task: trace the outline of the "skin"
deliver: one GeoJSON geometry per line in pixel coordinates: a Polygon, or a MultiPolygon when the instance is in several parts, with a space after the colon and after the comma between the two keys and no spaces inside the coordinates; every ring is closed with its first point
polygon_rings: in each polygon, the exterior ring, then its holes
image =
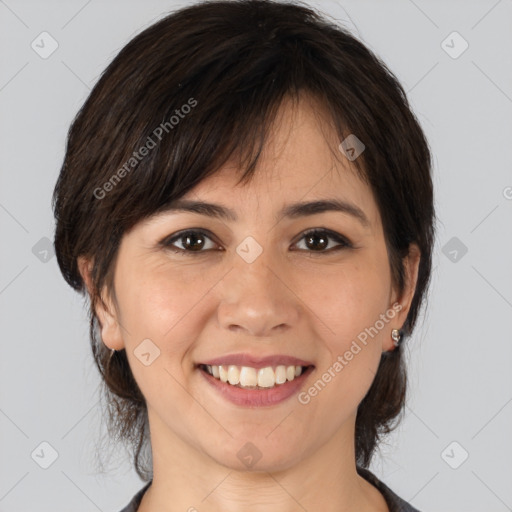
{"type": "MultiPolygon", "coordinates": [[[[103,292],[107,307],[96,306],[105,345],[116,350],[125,349],[134,376],[147,401],[153,456],[154,478],[140,505],[139,512],[194,511],[253,511],[389,511],[379,491],[355,472],[354,433],[357,408],[371,385],[383,351],[394,350],[390,330],[403,326],[415,290],[420,254],[415,244],[404,261],[407,285],[400,297],[392,282],[381,219],[371,189],[358,179],[346,158],[334,159],[327,144],[339,145],[326,113],[312,100],[304,97],[297,109],[285,100],[259,164],[256,177],[249,185],[236,187],[236,168],[226,165],[183,197],[217,203],[236,210],[238,221],[226,221],[186,212],[163,213],[141,222],[123,236],[116,263],[114,280],[115,298],[103,292]],[[368,343],[307,405],[299,403],[296,396],[272,407],[249,408],[232,405],[207,384],[195,364],[228,353],[289,354],[312,362],[316,368],[301,388],[306,391],[348,349],[359,333],[372,325],[397,302],[403,307],[368,343]],[[371,223],[367,228],[350,214],[331,211],[276,223],[275,216],[284,204],[331,197],[348,200],[363,210],[371,223]],[[211,232],[202,253],[192,252],[185,236],[175,241],[176,248],[189,247],[190,255],[175,254],[157,242],[187,228],[202,228],[211,232]],[[326,228],[347,237],[354,246],[336,251],[322,250],[321,239],[309,243],[302,233],[312,228],[326,228]],[[149,367],[140,363],[133,350],[148,337],[162,351],[149,367]],[[238,245],[251,235],[264,250],[253,263],[248,263],[235,252],[238,245]],[[249,470],[236,455],[248,440],[263,454],[255,466],[249,470]]],[[[80,258],[81,272],[90,289],[89,261],[80,258]]],[[[329,237],[329,249],[339,243],[329,237]]]]}

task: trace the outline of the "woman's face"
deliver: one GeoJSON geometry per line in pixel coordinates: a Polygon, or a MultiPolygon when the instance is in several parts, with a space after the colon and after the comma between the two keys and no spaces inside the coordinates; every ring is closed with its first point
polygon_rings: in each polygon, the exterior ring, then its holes
{"type": "Polygon", "coordinates": [[[394,349],[390,330],[403,326],[415,284],[418,259],[413,260],[410,288],[399,298],[393,288],[381,220],[370,188],[358,179],[341,152],[339,161],[332,158],[326,137],[336,146],[341,142],[319,121],[317,105],[304,102],[293,112],[290,103],[283,103],[280,118],[260,160],[255,180],[245,186],[234,186],[239,176],[235,168],[226,166],[181,198],[210,203],[232,212],[232,218],[178,210],[161,213],[136,225],[122,240],[116,264],[114,282],[118,310],[99,310],[103,340],[110,348],[125,349],[131,368],[147,403],[153,447],[160,454],[189,456],[243,470],[255,462],[258,469],[284,470],[334,443],[347,447],[346,456],[352,455],[356,409],[373,381],[383,351],[394,349]],[[217,365],[235,363],[228,378],[236,383],[237,367],[248,366],[242,371],[245,384],[261,375],[262,389],[242,389],[207,374],[199,365],[216,360],[217,365]],[[354,211],[323,209],[282,216],[280,212],[294,204],[327,200],[346,203],[354,211]],[[272,386],[272,379],[281,379],[295,362],[293,357],[310,368],[299,378],[272,386]],[[202,232],[173,237],[180,231],[195,229],[202,232]],[[270,366],[278,373],[260,369],[270,366]],[[315,228],[317,235],[304,234],[315,228]],[[276,356],[266,363],[262,358],[276,356]]]}

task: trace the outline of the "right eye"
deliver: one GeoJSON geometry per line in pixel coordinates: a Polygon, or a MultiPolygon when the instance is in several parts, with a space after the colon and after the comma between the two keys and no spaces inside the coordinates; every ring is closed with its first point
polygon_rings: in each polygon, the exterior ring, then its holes
{"type": "Polygon", "coordinates": [[[208,240],[212,241],[209,235],[205,231],[197,229],[189,229],[173,235],[169,238],[164,239],[161,244],[165,247],[176,253],[187,255],[192,255],[195,253],[199,253],[206,252],[213,249],[211,248],[204,250],[204,247],[208,245],[204,240],[208,240]],[[182,246],[182,248],[175,245],[178,241],[182,246]]]}

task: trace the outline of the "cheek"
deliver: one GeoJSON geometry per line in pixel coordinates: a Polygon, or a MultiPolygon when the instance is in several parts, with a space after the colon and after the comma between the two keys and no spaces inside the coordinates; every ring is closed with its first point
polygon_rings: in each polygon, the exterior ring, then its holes
{"type": "MultiPolygon", "coordinates": [[[[126,345],[134,349],[143,340],[149,338],[157,345],[161,352],[174,355],[188,349],[195,338],[188,331],[192,325],[195,330],[200,328],[200,318],[201,304],[210,288],[219,280],[212,275],[198,275],[197,269],[187,271],[187,265],[178,266],[149,260],[137,265],[137,269],[120,266],[119,279],[115,289],[119,290],[118,298],[122,315],[121,320],[125,329],[123,335],[126,345]]],[[[179,361],[180,357],[169,360],[179,361]]]]}
{"type": "Polygon", "coordinates": [[[327,339],[331,340],[333,347],[341,350],[367,328],[372,327],[386,309],[389,292],[389,275],[381,268],[370,261],[342,265],[323,273],[322,277],[311,281],[304,291],[304,296],[309,297],[308,305],[323,324],[327,339]]]}
{"type": "Polygon", "coordinates": [[[334,426],[347,419],[347,415],[355,413],[359,404],[367,393],[374,379],[382,354],[382,337],[386,331],[382,329],[375,329],[376,322],[380,321],[381,315],[386,311],[389,286],[388,275],[376,265],[369,265],[358,264],[341,267],[323,278],[321,287],[311,286],[309,306],[318,318],[319,345],[323,348],[317,353],[326,355],[321,359],[313,386],[306,391],[312,397],[318,396],[317,411],[320,423],[326,422],[325,413],[334,426]]]}
{"type": "MultiPolygon", "coordinates": [[[[179,382],[184,382],[186,367],[185,359],[197,336],[190,332],[190,320],[201,297],[204,293],[185,280],[175,275],[167,269],[164,273],[163,266],[153,267],[141,265],[137,271],[126,275],[126,279],[122,279],[120,273],[118,298],[123,322],[123,337],[130,366],[135,379],[149,405],[163,402],[169,411],[186,410],[187,402],[179,382]]],[[[199,325],[194,322],[194,328],[199,325]]]]}

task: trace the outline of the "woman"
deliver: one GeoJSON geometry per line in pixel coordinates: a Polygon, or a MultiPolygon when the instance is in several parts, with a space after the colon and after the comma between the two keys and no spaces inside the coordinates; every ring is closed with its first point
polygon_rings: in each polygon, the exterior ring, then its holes
{"type": "Polygon", "coordinates": [[[393,428],[405,405],[406,381],[402,345],[411,335],[429,284],[435,219],[429,146],[398,81],[380,60],[350,34],[303,5],[258,0],[201,2],[173,13],[137,35],[108,66],[70,128],[64,164],[54,191],[55,245],[59,265],[67,283],[90,298],[90,333],[94,358],[104,381],[111,432],[133,446],[135,469],[146,483],[122,512],[222,511],[416,511],[367,469],[380,439],[393,428]],[[141,460],[146,447],[151,448],[151,461],[141,460]]]}

